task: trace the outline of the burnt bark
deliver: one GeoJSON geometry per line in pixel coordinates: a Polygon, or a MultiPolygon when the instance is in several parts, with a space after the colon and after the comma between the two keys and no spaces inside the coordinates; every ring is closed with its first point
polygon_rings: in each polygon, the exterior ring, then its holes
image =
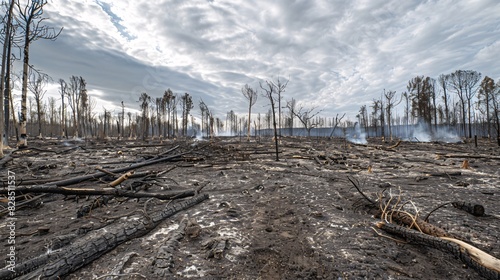
{"type": "MultiPolygon", "coordinates": [[[[166,200],[176,198],[183,198],[194,195],[195,191],[193,190],[168,191],[164,191],[160,193],[139,191],[137,192],[127,190],[112,188],[76,188],[60,187],[56,185],[43,185],[39,186],[20,186],[16,187],[16,192],[35,193],[55,193],[67,195],[107,195],[123,197],[138,198],[154,197],[162,200],[166,200]]],[[[0,191],[0,194],[7,193],[7,188],[0,191]]]]}
{"type": "Polygon", "coordinates": [[[464,211],[475,216],[484,216],[485,214],[485,210],[483,206],[478,204],[473,204],[465,202],[459,201],[461,202],[454,202],[452,203],[453,207],[464,211]]]}
{"type": "Polygon", "coordinates": [[[26,261],[15,266],[13,272],[5,268],[0,271],[0,279],[12,279],[19,277],[18,279],[57,279],[75,271],[99,258],[106,253],[112,250],[122,243],[147,234],[165,219],[181,211],[200,203],[208,198],[208,194],[202,194],[189,199],[174,203],[155,213],[149,216],[144,216],[139,219],[131,220],[126,223],[118,221],[98,231],[93,232],[69,246],[42,255],[26,261]]]}
{"type": "Polygon", "coordinates": [[[390,223],[378,222],[377,227],[389,233],[397,235],[402,237],[410,242],[426,246],[437,249],[441,251],[450,253],[462,261],[463,263],[477,271],[479,274],[487,279],[492,279],[496,280],[500,279],[500,272],[497,270],[489,268],[481,264],[473,254],[459,245],[446,239],[441,238],[425,234],[418,231],[407,228],[390,223]]]}

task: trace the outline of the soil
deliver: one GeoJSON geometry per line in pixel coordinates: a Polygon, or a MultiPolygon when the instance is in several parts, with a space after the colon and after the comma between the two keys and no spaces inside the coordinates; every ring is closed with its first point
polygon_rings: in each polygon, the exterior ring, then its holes
{"type": "MultiPolygon", "coordinates": [[[[477,148],[474,143],[408,142],[383,142],[379,139],[369,139],[366,145],[351,144],[343,139],[305,138],[281,138],[279,161],[275,160],[271,139],[219,138],[208,141],[195,140],[138,142],[134,141],[108,141],[45,140],[30,142],[30,149],[15,152],[13,161],[6,164],[2,176],[6,180],[7,170],[14,172],[18,183],[30,184],[61,180],[95,172],[97,167],[110,170],[152,157],[180,145],[172,154],[191,151],[178,160],[157,164],[135,170],[136,174],[147,171],[149,175],[126,180],[118,188],[152,192],[199,189],[209,195],[209,199],[166,220],[146,235],[123,243],[97,260],[60,279],[383,279],[481,279],[480,275],[450,254],[428,247],[407,243],[376,228],[379,218],[375,218],[373,209],[347,178],[352,179],[369,199],[399,197],[406,210],[423,218],[434,209],[447,202],[461,201],[484,206],[485,216],[477,217],[448,205],[438,209],[429,216],[429,222],[500,259],[500,148],[486,139],[480,139],[477,148]],[[169,269],[158,269],[158,251],[180,229],[186,233],[175,245],[169,269]],[[187,229],[178,228],[183,219],[189,220],[187,229]],[[470,168],[462,168],[466,159],[470,168]]],[[[18,263],[58,248],[53,245],[68,236],[81,238],[111,223],[124,223],[160,209],[173,202],[151,198],[124,198],[47,194],[41,197],[33,193],[31,202],[16,208],[16,254],[18,263]],[[90,213],[81,212],[84,207],[94,203],[90,213]]],[[[7,222],[4,214],[0,221],[0,256],[7,256],[7,222]]],[[[116,178],[109,176],[71,186],[77,188],[101,186],[116,178]]]]}

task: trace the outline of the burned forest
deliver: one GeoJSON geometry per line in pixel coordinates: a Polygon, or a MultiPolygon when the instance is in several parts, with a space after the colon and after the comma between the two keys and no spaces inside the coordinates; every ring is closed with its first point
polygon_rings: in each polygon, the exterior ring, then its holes
{"type": "Polygon", "coordinates": [[[340,279],[500,279],[500,80],[494,58],[498,56],[498,7],[496,1],[467,1],[454,5],[440,1],[411,1],[405,4],[379,1],[244,1],[77,1],[1,0],[0,5],[0,41],[2,45],[0,93],[0,280],[15,279],[92,280],[145,279],[340,279]]]}
{"type": "Polygon", "coordinates": [[[498,195],[500,153],[493,143],[480,139],[477,147],[472,143],[415,142],[403,141],[387,143],[371,137],[366,144],[354,144],[341,138],[280,137],[279,162],[274,159],[274,141],[270,138],[217,137],[209,139],[158,140],[154,141],[32,140],[29,148],[12,151],[1,163],[11,174],[2,183],[2,252],[9,253],[9,238],[15,239],[15,266],[6,266],[0,272],[0,279],[340,279],[499,279],[499,232],[500,223],[498,195]],[[9,199],[8,187],[15,190],[15,214],[9,199]],[[15,224],[15,236],[9,236],[9,226],[15,224]]]}

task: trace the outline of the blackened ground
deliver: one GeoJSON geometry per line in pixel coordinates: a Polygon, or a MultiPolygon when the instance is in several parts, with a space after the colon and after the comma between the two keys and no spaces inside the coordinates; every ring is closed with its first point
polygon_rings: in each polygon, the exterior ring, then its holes
{"type": "MultiPolygon", "coordinates": [[[[481,140],[478,147],[465,143],[423,143],[403,142],[391,149],[396,142],[385,143],[370,138],[368,145],[354,145],[339,139],[283,138],[281,144],[280,161],[274,161],[271,139],[247,142],[232,138],[222,138],[209,141],[164,141],[142,146],[135,142],[65,142],[56,140],[32,143],[45,151],[27,151],[5,167],[15,172],[18,180],[71,178],[95,171],[96,166],[111,169],[127,165],[139,158],[149,158],[180,144],[179,152],[197,148],[180,161],[149,166],[136,171],[151,171],[153,176],[132,179],[122,185],[127,188],[143,188],[157,192],[167,189],[194,189],[205,186],[201,191],[210,194],[210,199],[165,221],[148,235],[125,243],[64,279],[377,279],[479,279],[479,275],[451,255],[424,246],[408,244],[375,228],[376,219],[364,200],[346,177],[357,180],[364,193],[375,201],[381,193],[385,197],[401,197],[406,209],[423,217],[441,204],[452,201],[462,201],[484,205],[487,216],[483,217],[472,216],[449,205],[432,213],[429,221],[494,256],[500,257],[500,206],[498,202],[500,179],[500,149],[492,142],[481,140]],[[173,256],[173,267],[166,271],[167,278],[158,276],[155,260],[159,248],[168,241],[185,217],[194,221],[200,230],[181,239],[173,256]],[[214,253],[213,242],[223,244],[221,254],[214,253]],[[468,161],[470,169],[461,168],[464,160],[468,161]]],[[[86,232],[103,227],[120,216],[125,216],[117,221],[125,223],[140,211],[153,211],[163,208],[168,202],[155,199],[135,199],[113,198],[106,204],[92,210],[89,216],[77,219],[77,211],[97,197],[66,197],[62,195],[46,195],[30,207],[15,210],[18,221],[16,249],[20,261],[45,253],[57,236],[83,236],[86,232]],[[40,235],[36,232],[47,227],[50,233],[40,235]]],[[[7,250],[5,219],[1,219],[2,252],[7,250]]],[[[93,181],[79,186],[94,186],[105,183],[93,181]]]]}

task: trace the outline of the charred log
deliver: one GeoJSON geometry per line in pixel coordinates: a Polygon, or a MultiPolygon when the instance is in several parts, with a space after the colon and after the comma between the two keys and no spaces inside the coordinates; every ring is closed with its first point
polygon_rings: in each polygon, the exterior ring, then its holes
{"type": "Polygon", "coordinates": [[[163,220],[181,211],[200,203],[208,198],[208,194],[202,194],[189,199],[172,204],[148,217],[144,216],[140,219],[132,220],[127,223],[117,222],[98,231],[95,231],[71,245],[55,251],[48,252],[42,255],[19,264],[13,268],[14,272],[5,268],[0,271],[0,279],[12,279],[19,277],[18,279],[59,279],[63,276],[75,271],[92,262],[121,244],[129,240],[145,235],[158,225],[163,220]]]}

